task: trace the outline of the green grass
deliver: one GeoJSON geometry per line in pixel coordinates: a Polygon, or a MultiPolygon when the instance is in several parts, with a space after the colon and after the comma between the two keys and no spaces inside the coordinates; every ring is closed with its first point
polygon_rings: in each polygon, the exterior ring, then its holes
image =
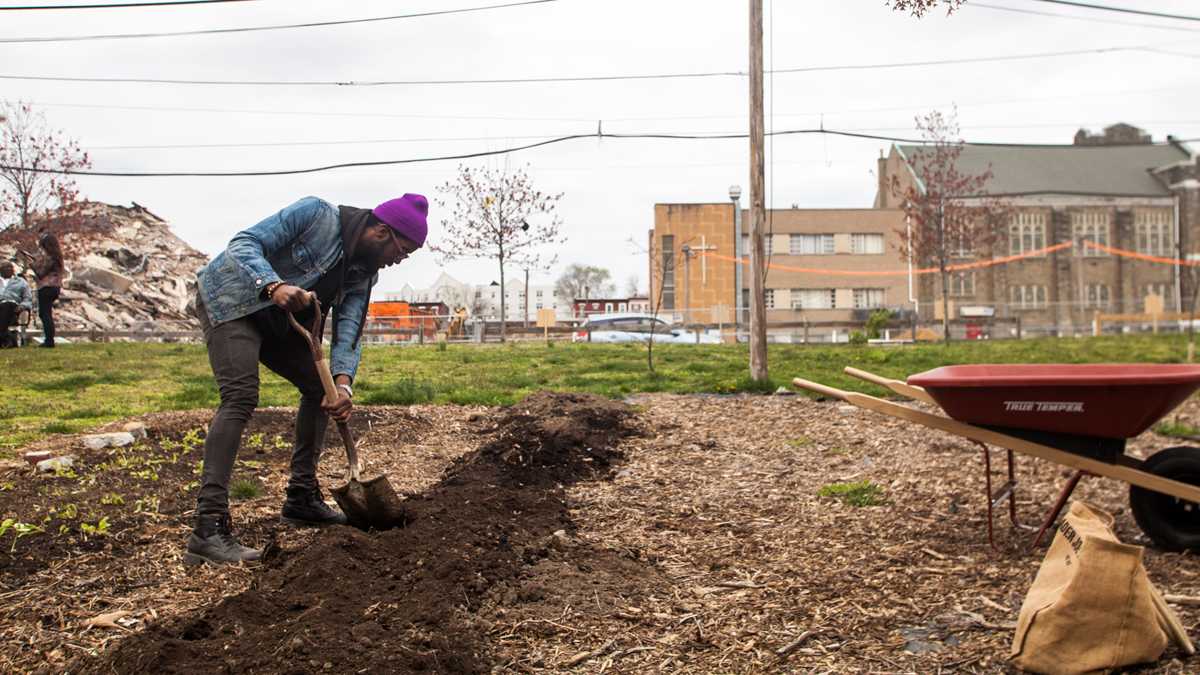
{"type": "Polygon", "coordinates": [[[229,494],[231,499],[240,501],[257,498],[264,493],[264,489],[262,485],[259,481],[252,479],[237,479],[232,481],[229,487],[229,494]]]}
{"type": "Polygon", "coordinates": [[[818,496],[835,498],[850,506],[861,507],[876,506],[884,503],[883,489],[877,484],[865,480],[856,482],[844,483],[833,483],[825,485],[818,490],[818,496]]]}
{"type": "Polygon", "coordinates": [[[76,430],[74,426],[66,422],[59,421],[55,421],[46,424],[41,427],[41,432],[48,434],[61,434],[72,433],[76,430]]]}
{"type": "Polygon", "coordinates": [[[1200,437],[1200,430],[1187,424],[1168,421],[1163,421],[1154,427],[1154,431],[1161,435],[1172,437],[1191,439],[1192,438],[1200,437]]]}
{"type": "Polygon", "coordinates": [[[432,401],[435,395],[435,388],[432,382],[407,378],[403,378],[390,382],[384,382],[378,383],[367,381],[362,382],[358,387],[357,398],[359,403],[370,404],[412,405],[432,401]]]}
{"type": "MultiPolygon", "coordinates": [[[[896,379],[945,364],[981,362],[1181,362],[1186,352],[1185,337],[1140,335],[1074,339],[1006,340],[917,345],[889,348],[837,345],[773,345],[769,347],[770,381],[760,385],[748,380],[748,348],[744,345],[655,345],[656,373],[647,372],[644,345],[557,344],[551,349],[537,342],[501,346],[433,345],[406,347],[366,346],[355,388],[359,404],[445,403],[495,405],[512,403],[537,390],[587,391],[615,397],[644,392],[704,393],[772,392],[798,375],[837,387],[881,395],[885,390],[841,374],[847,364],[896,379]]],[[[25,349],[0,351],[0,438],[0,455],[51,433],[83,432],[106,422],[148,412],[216,407],[219,398],[202,345],[111,343],[66,345],[54,350],[25,349]]],[[[296,406],[299,396],[293,386],[263,368],[261,374],[260,406],[296,406]]]]}

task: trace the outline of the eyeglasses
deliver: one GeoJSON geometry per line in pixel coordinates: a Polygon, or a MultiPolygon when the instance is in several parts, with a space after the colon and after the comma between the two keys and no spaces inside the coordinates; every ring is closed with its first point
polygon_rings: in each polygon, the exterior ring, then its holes
{"type": "Polygon", "coordinates": [[[405,246],[400,240],[394,230],[389,226],[387,230],[396,249],[399,253],[397,260],[403,260],[409,257],[414,251],[405,246]]]}

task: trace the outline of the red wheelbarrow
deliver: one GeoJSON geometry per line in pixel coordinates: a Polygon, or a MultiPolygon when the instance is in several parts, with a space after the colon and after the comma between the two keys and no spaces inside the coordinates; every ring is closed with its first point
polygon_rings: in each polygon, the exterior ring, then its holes
{"type": "Polygon", "coordinates": [[[1008,498],[1010,518],[1016,526],[1013,451],[1077,469],[1035,538],[1034,546],[1057,517],[1081,477],[1088,474],[1116,479],[1130,484],[1130,508],[1139,527],[1161,548],[1200,550],[1200,448],[1181,446],[1162,449],[1144,461],[1125,454],[1125,441],[1145,431],[1200,388],[1200,366],[1163,364],[1023,364],[1019,365],[964,365],[943,367],[912,376],[903,382],[847,367],[845,373],[885,387],[902,396],[941,407],[949,418],[869,395],[845,391],[800,378],[792,380],[796,386],[861,407],[960,436],[983,446],[988,487],[988,531],[992,540],[992,509],[1008,498]],[[1008,450],[1008,481],[993,494],[988,445],[1008,450]]]}

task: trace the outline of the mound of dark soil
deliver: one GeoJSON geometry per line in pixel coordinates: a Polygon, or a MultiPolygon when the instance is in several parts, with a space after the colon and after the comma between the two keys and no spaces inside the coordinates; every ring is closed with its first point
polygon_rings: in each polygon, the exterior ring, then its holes
{"type": "Polygon", "coordinates": [[[454,465],[442,482],[405,502],[413,521],[406,527],[372,535],[346,527],[331,528],[305,549],[272,552],[252,587],[195,615],[152,627],[124,641],[106,660],[90,664],[91,672],[239,672],[272,673],[339,672],[490,672],[485,620],[475,615],[484,599],[546,558],[556,530],[571,528],[562,484],[596,475],[620,456],[613,445],[636,430],[630,408],[596,396],[540,393],[483,421],[493,435],[487,443],[454,465]]]}
{"type": "Polygon", "coordinates": [[[490,430],[495,432],[495,438],[481,447],[478,451],[461,458],[450,471],[451,475],[464,467],[480,461],[497,461],[506,465],[506,476],[521,483],[534,484],[547,481],[565,483],[597,476],[622,456],[614,446],[618,440],[629,433],[630,408],[625,404],[593,395],[566,393],[554,394],[542,392],[530,396],[521,402],[502,411],[494,421],[490,430]]]}

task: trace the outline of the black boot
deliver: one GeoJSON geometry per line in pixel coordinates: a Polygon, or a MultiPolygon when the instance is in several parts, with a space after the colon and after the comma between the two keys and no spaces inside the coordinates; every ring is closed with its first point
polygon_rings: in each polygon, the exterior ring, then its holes
{"type": "Polygon", "coordinates": [[[286,500],[281,510],[281,523],[297,526],[321,526],[339,524],[345,524],[347,520],[344,514],[326,504],[319,488],[311,488],[287,487],[286,492],[286,500]]]}
{"type": "Polygon", "coordinates": [[[217,564],[258,561],[261,557],[261,551],[240,545],[232,533],[230,517],[227,513],[197,515],[194,529],[188,541],[184,555],[184,563],[191,565],[205,563],[217,564]]]}

